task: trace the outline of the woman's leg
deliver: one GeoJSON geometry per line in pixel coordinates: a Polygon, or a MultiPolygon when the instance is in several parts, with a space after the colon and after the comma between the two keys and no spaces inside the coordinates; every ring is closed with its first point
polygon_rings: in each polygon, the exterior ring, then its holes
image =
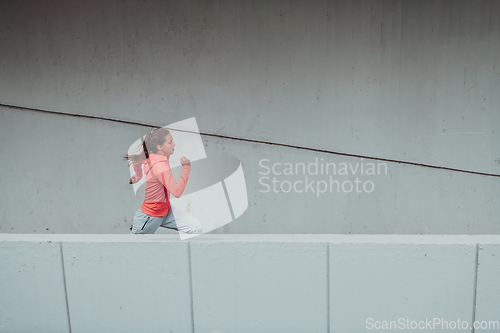
{"type": "Polygon", "coordinates": [[[165,217],[153,217],[146,214],[139,208],[134,216],[133,221],[133,225],[131,233],[136,234],[154,234],[159,227],[164,218],[165,217]]]}
{"type": "Polygon", "coordinates": [[[172,229],[176,229],[186,234],[202,234],[203,228],[201,224],[198,220],[188,213],[171,205],[167,215],[161,225],[163,227],[172,229]]]}

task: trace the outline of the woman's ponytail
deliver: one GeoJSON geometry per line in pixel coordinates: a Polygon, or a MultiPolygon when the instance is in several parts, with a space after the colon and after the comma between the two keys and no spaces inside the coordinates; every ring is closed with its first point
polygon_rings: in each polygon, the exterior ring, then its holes
{"type": "Polygon", "coordinates": [[[143,151],[139,154],[131,155],[126,154],[124,157],[124,160],[128,160],[129,167],[131,164],[141,162],[145,160],[149,159],[149,153],[156,149],[157,145],[162,145],[165,141],[166,136],[169,134],[169,131],[164,128],[158,128],[146,134],[141,146],[143,151]],[[148,151],[148,146],[150,148],[148,151]]]}
{"type": "Polygon", "coordinates": [[[144,153],[147,160],[149,157],[149,153],[148,151],[146,141],[148,144],[150,143],[151,133],[152,132],[148,133],[147,133],[144,140],[142,144],[144,153]]]}

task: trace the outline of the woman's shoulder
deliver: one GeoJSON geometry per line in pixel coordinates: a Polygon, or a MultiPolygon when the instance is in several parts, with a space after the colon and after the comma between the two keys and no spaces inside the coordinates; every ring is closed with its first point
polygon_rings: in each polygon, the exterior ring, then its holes
{"type": "Polygon", "coordinates": [[[151,160],[151,167],[156,170],[165,169],[170,169],[170,166],[168,158],[164,156],[155,154],[151,160]]]}

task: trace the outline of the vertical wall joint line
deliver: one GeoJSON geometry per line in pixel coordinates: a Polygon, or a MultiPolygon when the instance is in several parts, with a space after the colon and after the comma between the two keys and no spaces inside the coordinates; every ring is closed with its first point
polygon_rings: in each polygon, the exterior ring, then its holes
{"type": "Polygon", "coordinates": [[[475,324],[476,318],[476,309],[477,289],[478,265],[480,263],[478,262],[479,252],[479,244],[476,244],[475,251],[475,260],[474,281],[473,301],[472,318],[472,326],[471,333],[475,333],[474,322],[475,324]]]}
{"type": "Polygon", "coordinates": [[[327,290],[327,332],[330,333],[330,274],[329,261],[330,253],[329,251],[330,247],[330,243],[326,243],[326,261],[327,259],[326,266],[326,270],[327,290]]]}
{"type": "Polygon", "coordinates": [[[188,261],[189,273],[188,271],[189,277],[189,285],[190,301],[191,311],[192,329],[192,333],[195,333],[194,311],[194,302],[193,291],[192,274],[191,253],[191,244],[192,243],[188,242],[188,261]]]}
{"type": "Polygon", "coordinates": [[[63,280],[65,297],[66,301],[66,305],[67,313],[68,318],[69,332],[72,333],[70,315],[70,310],[69,306],[68,297],[67,287],[65,273],[64,256],[63,251],[62,242],[60,242],[60,248],[62,264],[63,280]]]}

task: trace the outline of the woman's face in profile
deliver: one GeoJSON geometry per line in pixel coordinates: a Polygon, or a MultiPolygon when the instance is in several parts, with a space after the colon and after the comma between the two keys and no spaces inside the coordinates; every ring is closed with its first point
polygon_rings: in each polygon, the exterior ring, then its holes
{"type": "Polygon", "coordinates": [[[169,133],[165,138],[165,142],[161,145],[158,146],[158,154],[161,155],[168,157],[174,153],[175,149],[175,143],[173,142],[173,138],[171,134],[169,133]]]}

